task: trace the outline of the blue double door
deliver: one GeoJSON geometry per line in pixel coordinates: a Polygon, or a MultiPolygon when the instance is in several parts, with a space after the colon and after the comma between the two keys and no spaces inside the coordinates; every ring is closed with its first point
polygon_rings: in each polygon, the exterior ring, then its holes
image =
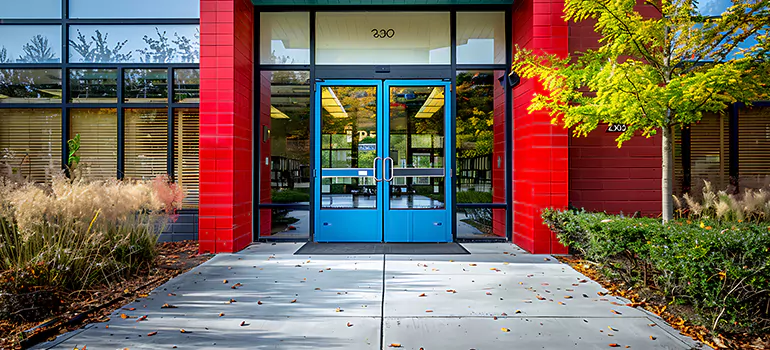
{"type": "Polygon", "coordinates": [[[342,80],[317,83],[315,97],[315,163],[314,240],[319,242],[452,242],[451,217],[451,183],[452,155],[450,83],[442,81],[342,80]]]}

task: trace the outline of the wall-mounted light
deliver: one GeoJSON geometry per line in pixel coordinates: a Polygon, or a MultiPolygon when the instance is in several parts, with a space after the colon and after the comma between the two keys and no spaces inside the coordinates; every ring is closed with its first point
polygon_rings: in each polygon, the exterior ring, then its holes
{"type": "Polygon", "coordinates": [[[263,125],[263,131],[262,142],[264,143],[268,141],[270,137],[270,129],[265,125],[263,125]]]}
{"type": "Polygon", "coordinates": [[[512,88],[516,87],[520,82],[521,80],[520,76],[514,71],[511,71],[508,75],[504,75],[499,78],[498,80],[503,88],[505,88],[507,83],[507,87],[512,88]]]}

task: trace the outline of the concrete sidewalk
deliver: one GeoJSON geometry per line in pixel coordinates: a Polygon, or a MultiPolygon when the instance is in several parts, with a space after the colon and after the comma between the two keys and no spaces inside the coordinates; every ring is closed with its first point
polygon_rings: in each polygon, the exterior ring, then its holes
{"type": "Polygon", "coordinates": [[[344,349],[391,349],[390,344],[400,344],[403,349],[607,349],[613,344],[634,349],[680,349],[701,348],[700,344],[680,335],[662,320],[642,310],[623,306],[628,301],[609,296],[598,296],[601,286],[547,255],[531,255],[511,244],[463,244],[473,254],[448,256],[437,255],[423,256],[388,255],[358,256],[292,256],[302,244],[282,243],[276,245],[256,244],[237,254],[220,254],[206,263],[158,288],[149,296],[115,311],[108,323],[89,325],[83,329],[60,336],[56,341],[41,345],[38,349],[118,349],[344,349]],[[121,318],[122,312],[131,318],[121,318]]]}

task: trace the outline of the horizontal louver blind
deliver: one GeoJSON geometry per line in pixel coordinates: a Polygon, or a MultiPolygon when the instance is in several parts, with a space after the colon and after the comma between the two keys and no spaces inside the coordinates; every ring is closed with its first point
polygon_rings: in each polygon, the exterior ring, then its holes
{"type": "Polygon", "coordinates": [[[61,110],[57,109],[0,109],[0,161],[8,164],[13,172],[35,182],[45,182],[55,172],[61,171],[61,110]]]}
{"type": "Polygon", "coordinates": [[[755,107],[750,109],[746,108],[740,111],[738,120],[739,126],[738,136],[739,140],[739,181],[741,188],[759,189],[770,181],[770,108],[766,107],[755,107]]]}
{"type": "Polygon", "coordinates": [[[698,123],[691,125],[691,182],[693,193],[700,193],[705,180],[710,181],[715,190],[726,189],[729,184],[729,134],[727,116],[707,114],[698,123]]]}
{"type": "Polygon", "coordinates": [[[199,199],[199,113],[198,109],[178,109],[174,111],[174,125],[175,129],[174,142],[174,159],[175,175],[178,184],[182,186],[186,191],[187,195],[183,202],[183,206],[187,208],[197,208],[199,199]]]}
{"type": "Polygon", "coordinates": [[[167,174],[167,162],[168,122],[167,109],[126,109],[125,114],[125,177],[133,179],[149,180],[158,175],[167,174]]]}
{"type": "Polygon", "coordinates": [[[80,134],[80,148],[78,154],[80,158],[79,167],[89,179],[100,179],[115,178],[117,170],[117,109],[72,109],[70,113],[70,138],[73,138],[76,134],[80,134]]]}
{"type": "Polygon", "coordinates": [[[672,132],[672,139],[674,156],[673,157],[674,164],[673,165],[673,193],[677,195],[681,195],[683,191],[684,175],[682,164],[682,129],[674,125],[672,132]]]}

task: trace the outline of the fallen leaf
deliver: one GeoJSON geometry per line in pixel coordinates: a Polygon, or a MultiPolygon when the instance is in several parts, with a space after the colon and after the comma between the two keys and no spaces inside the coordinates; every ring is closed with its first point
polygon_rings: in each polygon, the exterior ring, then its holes
{"type": "Polygon", "coordinates": [[[651,340],[655,340],[658,339],[654,336],[650,335],[649,337],[651,340]]]}
{"type": "Polygon", "coordinates": [[[264,304],[260,301],[257,302],[258,305],[261,305],[264,304]]]}
{"type": "Polygon", "coordinates": [[[155,331],[153,332],[151,332],[147,334],[148,338],[150,336],[153,336],[157,334],[159,332],[155,331]]]}
{"type": "Polygon", "coordinates": [[[573,297],[569,295],[568,295],[563,298],[567,299],[572,299],[573,297]]]}
{"type": "Polygon", "coordinates": [[[335,312],[342,312],[345,310],[343,310],[339,307],[338,306],[335,310],[335,312]]]}
{"type": "Polygon", "coordinates": [[[608,326],[608,330],[609,329],[613,331],[616,331],[617,333],[618,329],[616,329],[610,326],[608,326]]]}
{"type": "Polygon", "coordinates": [[[470,264],[468,265],[470,266],[477,266],[477,264],[472,263],[470,264]]]}
{"type": "Polygon", "coordinates": [[[518,314],[522,313],[522,311],[520,310],[516,310],[515,313],[518,314]]]}
{"type": "Polygon", "coordinates": [[[297,299],[294,299],[290,302],[292,303],[296,303],[297,301],[297,299]]]}
{"type": "Polygon", "coordinates": [[[351,327],[354,325],[352,323],[348,322],[347,325],[347,327],[351,327]]]}
{"type": "Polygon", "coordinates": [[[492,295],[492,293],[488,291],[487,290],[486,295],[492,295]]]}
{"type": "Polygon", "coordinates": [[[432,313],[434,311],[432,310],[427,310],[424,312],[428,313],[432,313]]]}
{"type": "Polygon", "coordinates": [[[228,282],[228,281],[226,278],[224,281],[223,279],[223,284],[227,284],[228,282]]]}
{"type": "Polygon", "coordinates": [[[144,315],[140,317],[139,317],[136,322],[145,321],[147,320],[148,316],[149,315],[144,315]]]}
{"type": "Polygon", "coordinates": [[[192,333],[188,331],[187,331],[184,329],[180,329],[180,333],[192,333]]]}
{"type": "Polygon", "coordinates": [[[168,293],[168,296],[176,296],[176,293],[168,293]]]}
{"type": "Polygon", "coordinates": [[[247,321],[242,321],[240,324],[240,326],[244,326],[249,325],[245,322],[247,321]]]}
{"type": "Polygon", "coordinates": [[[174,308],[178,308],[176,306],[168,304],[169,303],[166,303],[161,306],[162,309],[174,308]]]}
{"type": "Polygon", "coordinates": [[[500,329],[504,332],[510,332],[510,329],[506,328],[502,328],[500,329]]]}
{"type": "Polygon", "coordinates": [[[423,293],[418,296],[420,297],[424,297],[428,296],[424,293],[423,293]]]}
{"type": "Polygon", "coordinates": [[[220,317],[222,317],[226,315],[224,313],[220,313],[219,316],[220,317]]]}
{"type": "Polygon", "coordinates": [[[389,347],[397,348],[401,348],[403,346],[399,343],[392,343],[388,345],[390,346],[389,347]]]}
{"type": "Polygon", "coordinates": [[[613,309],[612,311],[611,309],[611,312],[618,315],[622,315],[622,313],[617,311],[613,309]]]}
{"type": "Polygon", "coordinates": [[[448,289],[450,290],[446,290],[446,292],[451,293],[457,293],[457,291],[453,289],[448,289]]]}
{"type": "Polygon", "coordinates": [[[123,313],[120,315],[121,319],[126,319],[130,318],[129,316],[123,313]]]}

